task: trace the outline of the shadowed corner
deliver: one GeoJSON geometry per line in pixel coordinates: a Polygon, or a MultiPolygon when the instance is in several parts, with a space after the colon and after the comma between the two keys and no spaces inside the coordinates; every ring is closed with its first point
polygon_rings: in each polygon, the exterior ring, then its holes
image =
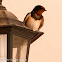
{"type": "Polygon", "coordinates": [[[0,4],[2,4],[2,0],[0,0],[0,4]]]}

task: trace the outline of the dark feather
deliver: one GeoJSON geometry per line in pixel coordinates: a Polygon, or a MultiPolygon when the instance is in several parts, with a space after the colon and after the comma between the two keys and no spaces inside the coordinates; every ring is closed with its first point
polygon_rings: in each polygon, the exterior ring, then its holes
{"type": "Polygon", "coordinates": [[[26,25],[27,20],[26,22],[25,20],[29,13],[25,16],[23,23],[26,25]]]}

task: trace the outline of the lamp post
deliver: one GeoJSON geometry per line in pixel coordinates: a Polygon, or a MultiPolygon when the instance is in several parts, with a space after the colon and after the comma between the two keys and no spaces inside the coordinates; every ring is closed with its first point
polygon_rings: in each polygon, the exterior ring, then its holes
{"type": "MultiPolygon", "coordinates": [[[[41,32],[33,31],[26,27],[23,23],[24,22],[20,22],[17,17],[10,12],[8,12],[4,6],[3,7],[1,3],[0,5],[0,62],[28,62],[28,58],[30,45],[32,43],[39,37],[44,34],[42,33],[44,32],[41,32]]],[[[3,0],[0,0],[0,4],[2,1],[3,0]]]]}

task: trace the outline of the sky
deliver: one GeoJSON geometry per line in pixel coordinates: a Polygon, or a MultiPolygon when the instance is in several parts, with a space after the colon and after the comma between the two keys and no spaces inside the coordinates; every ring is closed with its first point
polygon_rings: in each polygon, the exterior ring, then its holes
{"type": "Polygon", "coordinates": [[[29,58],[28,62],[62,62],[62,0],[3,0],[3,4],[7,9],[9,11],[16,15],[19,20],[22,21],[23,21],[24,18],[27,13],[32,11],[33,8],[37,5],[41,5],[45,7],[47,11],[43,13],[44,19],[44,26],[39,30],[42,32],[44,32],[44,35],[39,38],[33,43],[31,44],[30,49],[29,58]]]}

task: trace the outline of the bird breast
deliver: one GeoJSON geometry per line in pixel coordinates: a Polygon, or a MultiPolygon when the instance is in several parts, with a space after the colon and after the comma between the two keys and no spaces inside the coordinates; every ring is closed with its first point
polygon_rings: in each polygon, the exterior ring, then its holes
{"type": "Polygon", "coordinates": [[[38,30],[39,26],[40,26],[41,20],[35,20],[35,19],[31,17],[30,16],[27,20],[26,26],[34,30],[34,31],[38,30]]]}

